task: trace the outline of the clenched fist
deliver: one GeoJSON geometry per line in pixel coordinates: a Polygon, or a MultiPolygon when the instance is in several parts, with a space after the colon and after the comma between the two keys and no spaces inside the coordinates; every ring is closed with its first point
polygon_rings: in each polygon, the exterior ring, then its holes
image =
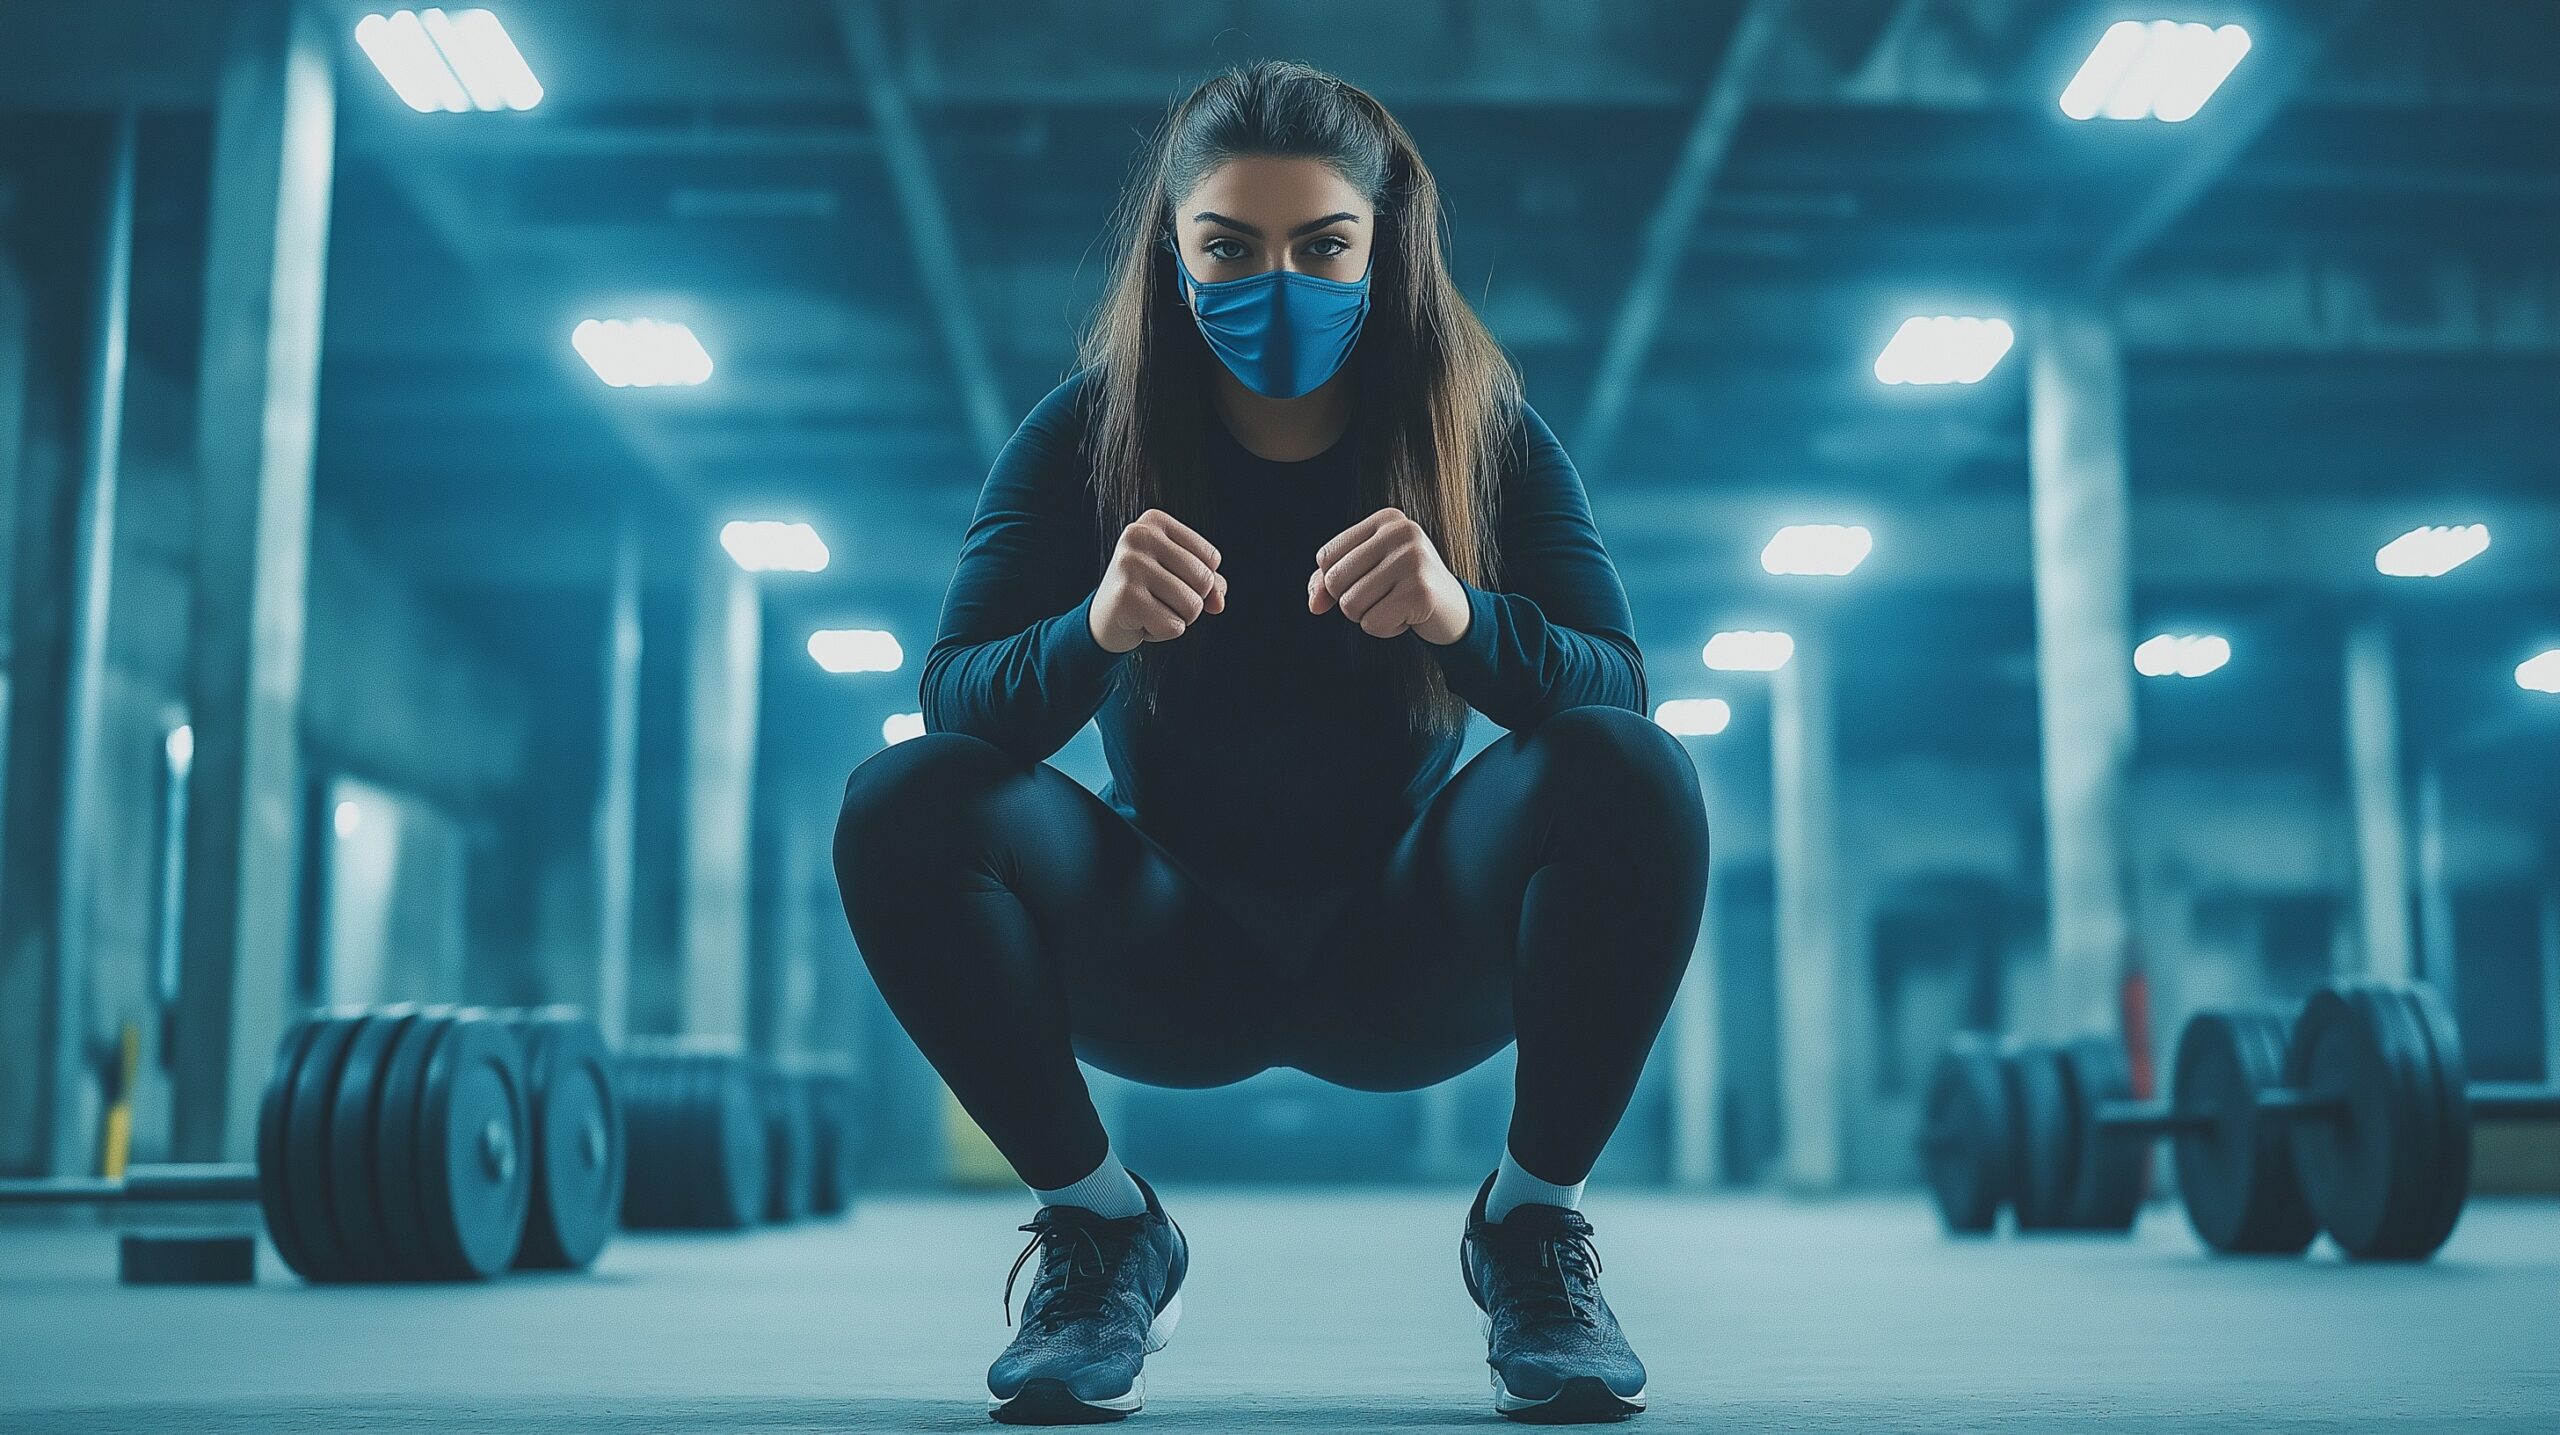
{"type": "Polygon", "coordinates": [[[1465,634],[1470,616],[1465,590],[1441,558],[1422,525],[1391,506],[1377,511],[1331,539],[1318,552],[1308,586],[1309,611],[1321,614],[1334,606],[1372,637],[1388,638],[1412,630],[1434,645],[1452,644],[1465,634]]]}
{"type": "Polygon", "coordinates": [[[1205,613],[1223,612],[1228,580],[1216,571],[1221,555],[1204,537],[1160,509],[1150,508],[1122,530],[1089,612],[1088,627],[1096,642],[1112,653],[1127,653],[1145,642],[1170,640],[1183,634],[1205,613]]]}

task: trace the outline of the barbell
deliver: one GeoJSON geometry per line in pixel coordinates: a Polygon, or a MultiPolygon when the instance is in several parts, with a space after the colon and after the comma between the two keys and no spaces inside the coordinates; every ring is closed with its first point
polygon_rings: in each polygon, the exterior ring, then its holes
{"type": "Polygon", "coordinates": [[[2214,1251],[2299,1254],[2323,1231],[2352,1259],[2422,1260],[2448,1240],[2468,1196],[2472,1125],[2478,1121],[2560,1121],[2560,1085],[2467,1082],[2459,1034],[2440,994],[2424,983],[2336,982],[2311,993],[2288,1029],[2281,1014],[2266,1008],[2201,1012],[2182,1029],[2166,1101],[2134,1102],[2119,1048],[2103,1038],[2003,1047],[1976,1033],[1952,1042],[1932,1073],[1920,1149],[1942,1220],[1951,1232],[1988,1232],[2006,1203],[2020,1228],[2128,1229],[2146,1191],[2150,1139],[2170,1137],[2182,1203],[2200,1239],[2214,1251]]]}
{"type": "Polygon", "coordinates": [[[513,1265],[575,1268],[591,1263],[610,1234],[624,1173],[621,1119],[610,1060],[592,1023],[563,1008],[509,1014],[478,1008],[402,1005],[321,1010],[293,1024],[282,1042],[258,1111],[254,1163],[138,1165],[121,1178],[0,1181],[0,1205],[257,1204],[277,1253],[304,1279],[315,1283],[487,1279],[513,1265]]]}

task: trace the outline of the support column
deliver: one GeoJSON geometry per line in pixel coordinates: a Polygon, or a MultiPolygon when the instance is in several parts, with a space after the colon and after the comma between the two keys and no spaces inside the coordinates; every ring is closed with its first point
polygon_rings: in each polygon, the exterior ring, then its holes
{"type": "Polygon", "coordinates": [[[55,904],[54,968],[47,1043],[51,1071],[43,1110],[51,1126],[50,1170],[60,1173],[86,1172],[92,1164],[85,1098],[89,1085],[87,991],[92,961],[90,946],[91,871],[96,854],[97,776],[113,573],[127,357],[137,136],[136,117],[127,109],[116,116],[108,140],[99,233],[101,255],[90,306],[90,344],[82,427],[82,466],[74,518],[68,662],[66,672],[55,904]]]}
{"type": "Polygon", "coordinates": [[[2119,355],[2105,315],[2092,301],[2075,296],[2043,307],[2030,319],[2030,481],[2052,989],[2046,1028],[2054,1033],[2120,1030],[2119,983],[2135,961],[2126,832],[2134,731],[2128,497],[2122,430],[2122,385],[2119,355]]]}
{"type": "Polygon", "coordinates": [[[1772,676],[1773,847],[1775,896],[1782,1168],[1784,1183],[1795,1191],[1817,1193],[1838,1189],[1844,1170],[1845,1035],[1850,1029],[1848,1003],[1852,998],[1841,952],[1830,653],[1822,635],[1799,634],[1793,658],[1772,676]]]}
{"type": "Polygon", "coordinates": [[[2363,968],[2357,975],[2406,981],[2415,971],[2409,904],[2409,872],[2406,816],[2403,804],[2396,667],[2392,636],[2387,620],[2377,614],[2360,618],[2348,632],[2345,648],[2344,700],[2349,782],[2355,829],[2363,968]]]}
{"type": "MultiPolygon", "coordinates": [[[[0,872],[0,946],[8,968],[0,978],[0,1005],[10,1012],[0,1039],[14,1054],[1,1078],[23,1106],[25,1125],[8,1133],[5,1168],[43,1174],[91,1174],[95,1108],[88,1060],[89,872],[95,853],[95,774],[125,381],[134,173],[135,122],[129,111],[108,122],[94,189],[83,185],[77,231],[90,237],[96,263],[83,274],[61,274],[51,325],[28,325],[21,307],[16,353],[38,327],[61,337],[45,344],[65,379],[47,407],[69,431],[69,460],[27,464],[17,492],[9,662],[14,708],[7,759],[4,872],[0,872]]],[[[13,382],[8,400],[12,435],[18,431],[22,388],[13,382]]],[[[9,467],[16,476],[24,456],[13,441],[9,467]]],[[[30,368],[21,356],[8,362],[20,376],[30,368]]]]}
{"type": "Polygon", "coordinates": [[[2417,851],[2419,919],[2422,925],[2422,956],[2413,974],[2437,986],[2449,1004],[2455,1000],[2458,977],[2454,910],[2447,861],[2444,781],[2441,765],[2431,759],[2421,767],[2418,786],[2417,851]]]}
{"type": "Polygon", "coordinates": [[[596,862],[598,946],[593,1015],[608,1041],[618,1048],[627,1034],[633,946],[640,678],[644,639],[641,611],[642,553],[636,521],[626,513],[618,532],[612,591],[602,646],[604,709],[593,844],[596,862]]]}
{"type": "Polygon", "coordinates": [[[236,9],[217,102],[200,382],[197,556],[190,626],[189,707],[195,742],[189,807],[172,1149],[176,1160],[249,1159],[257,1103],[287,1016],[298,907],[303,810],[298,724],[303,672],[313,445],[334,150],[333,59],[313,8],[287,0],[249,0],[236,9]]]}
{"type": "Polygon", "coordinates": [[[52,542],[29,528],[41,524],[49,534],[56,463],[40,462],[33,448],[37,332],[30,294],[5,249],[0,247],[0,502],[8,505],[8,521],[0,530],[13,538],[6,579],[12,590],[0,636],[0,729],[6,738],[6,761],[0,767],[0,932],[0,1091],[10,1095],[0,1101],[0,1176],[48,1176],[48,1130],[36,1098],[49,1078],[44,1042],[49,948],[27,922],[29,904],[45,902],[44,863],[22,856],[22,839],[35,837],[40,847],[51,838],[22,825],[23,819],[51,826],[39,813],[24,819],[22,772],[31,754],[15,698],[28,687],[30,661],[42,661],[26,633],[26,603],[13,590],[31,581],[30,562],[46,570],[42,588],[59,573],[59,563],[40,562],[52,542]]]}
{"type": "Polygon", "coordinates": [[[761,616],[756,581],[713,547],[698,582],[689,678],[684,816],[683,971],[680,1024],[684,1034],[743,1042],[747,1034],[751,827],[761,664],[761,616]]]}

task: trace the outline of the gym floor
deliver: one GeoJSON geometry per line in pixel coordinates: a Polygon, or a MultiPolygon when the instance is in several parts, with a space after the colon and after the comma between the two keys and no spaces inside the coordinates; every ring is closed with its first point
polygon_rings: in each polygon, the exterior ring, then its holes
{"type": "MultiPolygon", "coordinates": [[[[2560,1210],[2548,1202],[2478,1201],[2443,1255],[2424,1267],[2347,1267],[2327,1253],[2302,1261],[2207,1260],[2172,1207],[2148,1210],[2139,1236],[1949,1242],[1916,1198],[1800,1204],[1600,1191],[1589,1201],[1610,1295],[1652,1371],[1652,1409],[1631,1430],[2042,1430],[2084,1421],[2118,1430],[2560,1430],[2560,1210]]],[[[93,1228],[0,1228],[0,1428],[17,1435],[70,1430],[988,1430],[980,1377],[1006,1336],[997,1304],[1025,1198],[874,1198],[847,1222],[731,1237],[619,1237],[592,1273],[440,1288],[302,1288],[265,1252],[258,1289],[123,1289],[113,1283],[113,1241],[93,1228]]],[[[1195,1246],[1184,1320],[1171,1346],[1149,1362],[1149,1406],[1132,1429],[1498,1429],[1454,1252],[1466,1192],[1170,1190],[1164,1195],[1195,1246]]]]}

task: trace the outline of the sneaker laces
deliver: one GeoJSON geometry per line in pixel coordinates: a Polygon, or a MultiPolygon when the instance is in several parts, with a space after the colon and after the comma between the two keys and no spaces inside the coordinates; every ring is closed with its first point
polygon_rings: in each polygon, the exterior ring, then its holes
{"type": "MultiPolygon", "coordinates": [[[[1071,1208],[1044,1206],[1031,1220],[1016,1229],[1033,1234],[1008,1273],[1003,1299],[1007,1326],[1012,1326],[1011,1294],[1020,1271],[1037,1250],[1043,1257],[1032,1291],[1026,1295],[1024,1322],[1048,1325],[1074,1312],[1100,1313],[1106,1309],[1114,1289],[1112,1252],[1106,1249],[1102,1233],[1123,1224],[1084,1214],[1061,1214],[1071,1208]],[[1039,1299],[1044,1289],[1049,1295],[1045,1301],[1039,1299]]],[[[1114,1241],[1125,1254],[1126,1241],[1114,1241]]]]}
{"type": "MultiPolygon", "coordinates": [[[[1519,1271],[1547,1273],[1552,1279],[1531,1278],[1508,1283],[1509,1292],[1521,1303],[1523,1315],[1545,1321],[1569,1320],[1585,1326],[1598,1326],[1596,1280],[1603,1267],[1591,1238],[1594,1228],[1578,1213],[1566,1209],[1557,1220],[1534,1222],[1525,1233],[1510,1238],[1519,1271]],[[1521,1246],[1533,1248],[1537,1259],[1531,1266],[1521,1246]]],[[[1491,1228],[1500,1232],[1507,1222],[1491,1228]]]]}

